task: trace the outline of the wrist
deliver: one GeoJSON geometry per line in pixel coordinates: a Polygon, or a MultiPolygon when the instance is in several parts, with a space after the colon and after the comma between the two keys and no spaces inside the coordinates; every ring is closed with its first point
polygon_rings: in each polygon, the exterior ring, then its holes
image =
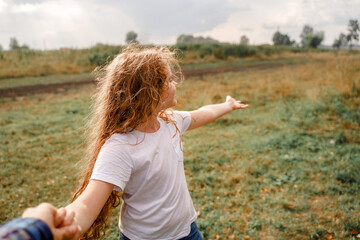
{"type": "Polygon", "coordinates": [[[225,104],[226,112],[227,113],[229,113],[233,111],[234,109],[233,108],[233,104],[230,102],[228,101],[223,104],[225,104]]]}

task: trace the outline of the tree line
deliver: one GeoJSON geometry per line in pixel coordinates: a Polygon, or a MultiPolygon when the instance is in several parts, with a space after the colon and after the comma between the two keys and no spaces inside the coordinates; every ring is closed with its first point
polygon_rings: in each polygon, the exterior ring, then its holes
{"type": "MultiPolygon", "coordinates": [[[[332,45],[333,49],[339,49],[343,47],[349,46],[349,49],[353,49],[354,43],[359,41],[359,35],[360,29],[358,20],[354,19],[350,19],[348,25],[347,24],[348,30],[348,34],[340,33],[338,38],[335,39],[332,45]]],[[[300,35],[301,41],[301,46],[307,48],[317,48],[321,43],[324,39],[324,31],[316,31],[309,25],[305,25],[300,35]]],[[[283,34],[278,31],[276,31],[273,36],[272,40],[274,45],[285,45],[292,46],[296,45],[296,41],[291,41],[287,34],[283,34]]]]}
{"type": "MultiPolygon", "coordinates": [[[[305,25],[302,30],[300,37],[300,42],[298,45],[295,40],[291,40],[289,36],[278,31],[275,32],[272,37],[272,41],[274,46],[300,46],[304,48],[317,48],[321,44],[325,37],[324,31],[320,31],[316,30],[310,25],[305,25]]],[[[354,46],[354,43],[359,41],[359,35],[360,29],[358,20],[354,19],[350,19],[348,26],[348,34],[340,33],[339,37],[335,39],[333,45],[332,45],[334,49],[339,49],[348,45],[350,49],[354,46]]],[[[177,44],[192,43],[214,43],[219,42],[211,38],[195,37],[191,35],[187,35],[181,34],[177,39],[177,44]]],[[[240,45],[248,45],[250,40],[246,35],[240,36],[240,45]]]]}
{"type": "MultiPolygon", "coordinates": [[[[300,35],[301,42],[300,43],[301,47],[306,48],[317,48],[321,43],[324,39],[324,32],[322,31],[315,31],[314,28],[309,25],[305,25],[300,35]]],[[[273,45],[277,46],[282,45],[291,46],[295,46],[297,45],[295,40],[290,40],[290,38],[287,34],[283,34],[279,31],[277,31],[273,34],[272,41],[273,41],[273,45]]]]}
{"type": "MultiPolygon", "coordinates": [[[[325,35],[324,31],[315,31],[313,27],[309,25],[305,25],[302,30],[300,37],[300,44],[297,44],[295,40],[291,40],[289,36],[279,31],[275,32],[272,37],[272,41],[274,46],[300,46],[304,48],[317,48],[321,44],[324,39],[325,35]]],[[[359,41],[359,34],[360,32],[359,21],[355,19],[350,19],[348,25],[347,33],[340,33],[338,37],[333,41],[332,47],[337,50],[344,47],[348,46],[351,50],[355,43],[359,41]]],[[[190,43],[194,44],[204,44],[208,43],[213,44],[220,44],[220,42],[210,37],[201,37],[203,36],[195,37],[192,35],[181,34],[176,40],[176,44],[186,44],[190,43]]],[[[14,38],[10,38],[10,42],[9,46],[10,50],[29,49],[29,46],[25,44],[20,45],[16,38],[12,37],[14,38]]],[[[127,44],[132,43],[138,43],[137,39],[138,35],[135,31],[130,31],[126,33],[125,41],[127,44]]],[[[246,35],[240,36],[240,45],[248,45],[250,41],[246,35]]],[[[4,49],[2,47],[0,44],[0,51],[4,49]]]]}

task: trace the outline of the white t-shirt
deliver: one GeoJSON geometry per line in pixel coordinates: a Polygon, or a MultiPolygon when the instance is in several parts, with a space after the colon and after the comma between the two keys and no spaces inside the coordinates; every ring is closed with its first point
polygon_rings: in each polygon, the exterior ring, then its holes
{"type": "MultiPolygon", "coordinates": [[[[107,182],[115,185],[114,190],[123,191],[123,200],[119,223],[120,230],[129,238],[133,240],[158,239],[177,239],[187,236],[190,232],[190,224],[196,220],[197,216],[187,187],[183,162],[183,155],[180,135],[176,131],[174,124],[166,122],[159,118],[160,129],[153,133],[145,133],[136,131],[126,134],[113,134],[102,147],[98,156],[91,178],[107,182]]],[[[181,135],[188,129],[191,119],[189,112],[174,111],[173,116],[181,135]]]]}

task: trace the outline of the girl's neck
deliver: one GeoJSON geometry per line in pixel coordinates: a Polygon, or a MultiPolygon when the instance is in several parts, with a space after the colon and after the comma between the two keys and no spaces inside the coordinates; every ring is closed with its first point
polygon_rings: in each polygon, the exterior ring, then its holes
{"type": "Polygon", "coordinates": [[[156,116],[155,116],[151,118],[146,122],[147,123],[142,124],[137,127],[136,126],[136,130],[147,133],[153,133],[159,130],[160,126],[160,124],[156,116]]]}

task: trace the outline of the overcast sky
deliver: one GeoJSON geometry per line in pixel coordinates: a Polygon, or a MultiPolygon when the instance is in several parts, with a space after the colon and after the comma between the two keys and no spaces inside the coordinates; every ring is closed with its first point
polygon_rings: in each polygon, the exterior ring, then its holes
{"type": "Polygon", "coordinates": [[[21,45],[25,43],[32,48],[41,49],[51,49],[63,47],[84,48],[100,43],[119,45],[125,43],[125,36],[127,32],[132,30],[136,32],[141,43],[166,44],[174,44],[179,34],[191,34],[195,36],[209,36],[223,42],[238,43],[241,36],[246,35],[252,44],[272,43],[272,35],[277,30],[288,35],[299,43],[299,36],[304,25],[309,24],[316,30],[321,30],[325,32],[324,44],[331,45],[340,32],[347,32],[347,25],[350,19],[360,19],[360,0],[254,0],[250,1],[238,0],[114,0],[0,0],[0,44],[4,49],[8,49],[10,37],[15,37],[21,45]]]}

